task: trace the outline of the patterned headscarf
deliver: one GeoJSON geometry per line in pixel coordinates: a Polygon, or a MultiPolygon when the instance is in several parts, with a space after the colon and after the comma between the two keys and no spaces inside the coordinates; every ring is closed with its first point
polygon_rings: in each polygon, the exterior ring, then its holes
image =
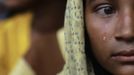
{"type": "Polygon", "coordinates": [[[94,75],[92,67],[89,64],[89,62],[87,66],[85,51],[84,46],[85,45],[84,38],[84,21],[83,12],[84,14],[83,5],[83,0],[68,0],[67,3],[66,11],[65,16],[65,28],[64,26],[65,32],[65,55],[66,63],[64,67],[64,70],[58,75],[94,75]]]}

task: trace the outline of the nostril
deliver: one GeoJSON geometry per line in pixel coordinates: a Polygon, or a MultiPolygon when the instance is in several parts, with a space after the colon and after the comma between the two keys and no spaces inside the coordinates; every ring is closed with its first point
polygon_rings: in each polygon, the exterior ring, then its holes
{"type": "Polygon", "coordinates": [[[134,36],[129,37],[125,36],[124,37],[122,36],[118,37],[120,36],[114,38],[118,41],[120,41],[128,43],[134,43],[134,36]]]}
{"type": "Polygon", "coordinates": [[[133,31],[132,27],[128,26],[130,27],[128,27],[121,29],[121,32],[120,30],[117,34],[116,32],[115,39],[118,41],[129,43],[133,43],[132,42],[134,43],[134,29],[133,31]]]}

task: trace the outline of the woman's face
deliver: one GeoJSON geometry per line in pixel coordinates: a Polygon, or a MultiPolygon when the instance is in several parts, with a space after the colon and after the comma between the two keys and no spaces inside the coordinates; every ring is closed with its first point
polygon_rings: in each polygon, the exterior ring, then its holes
{"type": "Polygon", "coordinates": [[[115,75],[134,75],[134,0],[89,0],[86,1],[85,18],[86,26],[90,40],[91,45],[94,54],[99,63],[107,70],[115,75]]]}

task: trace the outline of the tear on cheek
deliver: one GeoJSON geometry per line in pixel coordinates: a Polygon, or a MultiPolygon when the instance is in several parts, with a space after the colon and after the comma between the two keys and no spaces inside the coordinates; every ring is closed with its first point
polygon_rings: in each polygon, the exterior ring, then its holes
{"type": "Polygon", "coordinates": [[[104,42],[106,40],[106,36],[104,36],[103,39],[104,42]]]}

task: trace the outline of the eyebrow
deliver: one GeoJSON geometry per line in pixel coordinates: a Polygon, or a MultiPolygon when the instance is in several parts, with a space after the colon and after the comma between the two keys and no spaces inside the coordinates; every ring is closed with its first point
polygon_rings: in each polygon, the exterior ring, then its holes
{"type": "Polygon", "coordinates": [[[107,1],[113,3],[117,2],[119,0],[86,0],[86,3],[91,4],[97,1],[107,1]]]}
{"type": "MultiPolygon", "coordinates": [[[[105,1],[114,2],[119,0],[103,0],[105,1]]],[[[92,3],[93,2],[98,1],[96,0],[87,0],[87,1],[92,3]]],[[[102,0],[100,0],[100,1],[101,1],[102,0]]]]}

